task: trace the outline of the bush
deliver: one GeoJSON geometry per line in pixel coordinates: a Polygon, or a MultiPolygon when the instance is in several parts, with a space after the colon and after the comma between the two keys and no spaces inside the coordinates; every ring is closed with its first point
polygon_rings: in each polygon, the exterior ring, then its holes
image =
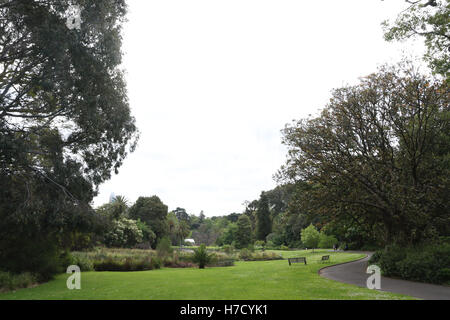
{"type": "Polygon", "coordinates": [[[280,248],[280,250],[288,251],[289,249],[289,247],[284,245],[281,245],[280,248]]]}
{"type": "Polygon", "coordinates": [[[4,272],[0,271],[0,291],[4,291],[13,290],[21,288],[27,288],[33,284],[37,283],[37,279],[36,275],[28,272],[17,274],[12,273],[8,272],[4,272]]]}
{"type": "Polygon", "coordinates": [[[274,250],[279,248],[279,247],[275,245],[272,241],[268,240],[266,243],[266,249],[274,250]]]}
{"type": "Polygon", "coordinates": [[[86,256],[76,255],[78,256],[73,256],[73,264],[78,266],[82,272],[91,271],[95,270],[94,269],[94,266],[92,261],[86,256]]]}
{"type": "Polygon", "coordinates": [[[384,250],[378,251],[371,257],[370,264],[376,264],[381,268],[383,275],[397,277],[409,280],[441,284],[450,282],[450,274],[449,270],[450,262],[450,244],[424,245],[413,248],[403,248],[395,246],[388,247],[384,250]]]}
{"type": "Polygon", "coordinates": [[[137,221],[125,218],[121,218],[121,219],[113,221],[111,229],[105,236],[104,240],[106,245],[110,247],[132,247],[143,241],[143,231],[139,227],[137,221]]]}
{"type": "Polygon", "coordinates": [[[300,249],[304,248],[303,243],[299,240],[295,241],[293,241],[288,244],[289,248],[292,249],[300,249]]]}
{"type": "Polygon", "coordinates": [[[283,257],[279,254],[274,252],[266,252],[268,251],[261,252],[257,252],[253,253],[246,249],[242,249],[240,252],[239,257],[240,260],[249,261],[258,261],[277,260],[281,260],[282,258],[283,257]]]}
{"type": "Polygon", "coordinates": [[[250,260],[252,256],[252,253],[247,248],[243,248],[245,249],[240,250],[239,257],[239,259],[246,261],[250,260]]]}
{"type": "Polygon", "coordinates": [[[28,239],[24,236],[9,246],[5,243],[0,242],[0,264],[2,271],[11,272],[14,274],[18,274],[30,272],[34,274],[39,282],[45,282],[53,278],[54,275],[65,272],[70,262],[70,256],[58,246],[58,239],[52,239],[50,236],[48,239],[42,238],[36,238],[28,239]]]}
{"type": "Polygon", "coordinates": [[[167,237],[163,237],[165,238],[160,239],[156,248],[157,252],[159,257],[165,257],[173,253],[172,245],[171,240],[167,237]]]}
{"type": "Polygon", "coordinates": [[[266,240],[267,241],[271,241],[275,246],[279,246],[284,244],[285,237],[282,234],[278,233],[271,233],[267,235],[266,240]]]}
{"type": "Polygon", "coordinates": [[[229,245],[224,245],[222,248],[223,251],[227,254],[232,254],[234,250],[233,246],[229,245]]]}
{"type": "Polygon", "coordinates": [[[329,235],[327,235],[322,232],[320,234],[318,247],[322,249],[326,249],[333,248],[336,243],[337,245],[338,241],[335,236],[329,235]]]}
{"type": "Polygon", "coordinates": [[[406,250],[403,248],[395,246],[388,246],[382,253],[378,261],[378,266],[381,268],[383,275],[388,276],[396,277],[400,277],[400,273],[397,266],[397,262],[399,262],[406,258],[406,250]]]}
{"type": "Polygon", "coordinates": [[[153,258],[149,257],[141,259],[133,259],[130,257],[123,259],[114,259],[113,257],[109,257],[104,260],[94,262],[94,267],[95,271],[140,271],[158,269],[161,267],[161,262],[158,258],[154,257],[153,258]]]}

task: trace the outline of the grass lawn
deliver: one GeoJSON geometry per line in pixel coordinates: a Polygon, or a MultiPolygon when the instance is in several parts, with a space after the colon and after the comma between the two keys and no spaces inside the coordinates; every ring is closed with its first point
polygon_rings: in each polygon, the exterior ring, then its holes
{"type": "MultiPolygon", "coordinates": [[[[68,290],[66,286],[67,274],[61,274],[51,281],[33,288],[23,289],[13,292],[0,294],[0,299],[111,299],[182,300],[186,299],[199,300],[255,300],[259,299],[272,300],[321,299],[407,299],[411,297],[383,292],[375,291],[326,279],[319,276],[317,271],[326,264],[317,263],[325,251],[315,251],[314,255],[309,251],[279,251],[285,258],[303,256],[307,257],[308,265],[296,264],[289,266],[286,260],[250,262],[236,262],[235,266],[231,267],[209,268],[201,270],[192,268],[182,269],[165,268],[158,270],[135,272],[86,272],[81,274],[81,290],[68,290]]],[[[363,257],[363,255],[351,253],[336,253],[326,251],[333,263],[346,262],[363,257]]]]}

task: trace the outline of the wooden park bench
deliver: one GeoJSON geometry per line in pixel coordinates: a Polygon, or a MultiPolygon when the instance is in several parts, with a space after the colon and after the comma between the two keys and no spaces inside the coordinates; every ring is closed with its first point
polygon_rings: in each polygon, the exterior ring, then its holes
{"type": "Polygon", "coordinates": [[[306,259],[305,257],[299,257],[297,258],[288,258],[289,266],[293,263],[304,263],[305,265],[307,264],[306,259]]]}
{"type": "Polygon", "coordinates": [[[325,255],[324,257],[323,255],[320,261],[321,262],[328,262],[330,260],[330,256],[329,255],[325,255]]]}

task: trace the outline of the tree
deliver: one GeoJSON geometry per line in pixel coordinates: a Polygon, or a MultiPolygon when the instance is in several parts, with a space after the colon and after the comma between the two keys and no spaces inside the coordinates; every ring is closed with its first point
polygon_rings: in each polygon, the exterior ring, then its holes
{"type": "Polygon", "coordinates": [[[289,148],[288,162],[280,171],[280,178],[298,184],[300,180],[306,186],[297,200],[303,211],[325,217],[330,221],[344,219],[364,228],[367,233],[385,244],[394,242],[412,244],[434,236],[447,234],[450,220],[448,196],[450,188],[450,157],[449,84],[444,81],[414,72],[411,68],[400,65],[395,67],[384,67],[377,73],[362,79],[360,84],[336,89],[330,102],[318,117],[298,121],[284,130],[284,142],[289,148]]]}
{"type": "Polygon", "coordinates": [[[110,247],[132,247],[143,241],[143,232],[138,226],[136,221],[124,218],[119,218],[121,219],[113,221],[113,226],[109,232],[105,236],[105,244],[110,247]]]}
{"type": "Polygon", "coordinates": [[[246,248],[251,242],[251,237],[252,231],[251,226],[251,222],[248,216],[246,215],[241,215],[238,220],[237,223],[236,240],[235,238],[236,244],[236,248],[246,248]]]}
{"type": "Polygon", "coordinates": [[[385,37],[387,41],[398,40],[404,40],[409,38],[420,37],[424,38],[427,51],[425,58],[429,63],[433,71],[444,76],[449,80],[450,74],[450,35],[449,31],[450,11],[450,0],[444,0],[440,1],[432,0],[418,0],[414,1],[406,1],[409,7],[399,15],[393,24],[386,20],[383,24],[385,31],[385,37]]]}
{"type": "Polygon", "coordinates": [[[320,234],[315,227],[311,224],[311,225],[301,231],[301,239],[304,245],[308,248],[312,248],[314,252],[314,248],[317,248],[320,240],[320,234]]]}
{"type": "Polygon", "coordinates": [[[211,245],[216,242],[217,239],[220,235],[220,231],[218,227],[214,224],[212,220],[208,218],[205,218],[198,228],[199,229],[192,231],[192,236],[196,243],[201,244],[211,245]]]}
{"type": "Polygon", "coordinates": [[[212,255],[214,254],[208,254],[205,244],[201,244],[199,248],[194,250],[193,261],[196,263],[198,263],[200,269],[204,269],[207,264],[211,262],[214,256],[212,255]]]}
{"type": "Polygon", "coordinates": [[[187,220],[179,220],[175,214],[175,212],[170,212],[167,217],[167,220],[170,237],[172,241],[172,244],[176,245],[179,244],[181,245],[183,240],[188,236],[190,232],[189,227],[187,220]]]}
{"type": "Polygon", "coordinates": [[[190,218],[189,215],[184,208],[180,208],[178,207],[172,212],[174,212],[176,216],[179,221],[183,220],[189,223],[190,222],[190,218]]]}
{"type": "Polygon", "coordinates": [[[147,224],[139,219],[135,222],[140,231],[141,230],[143,238],[142,237],[142,242],[146,248],[152,247],[153,246],[154,248],[156,241],[156,236],[155,234],[147,224]]]}
{"type": "Polygon", "coordinates": [[[66,237],[73,233],[91,230],[97,218],[89,205],[100,183],[110,178],[112,171],[117,172],[127,154],[135,149],[137,138],[137,129],[129,107],[125,83],[119,66],[121,62],[121,27],[126,11],[125,2],[121,0],[51,1],[12,0],[0,2],[0,231],[2,235],[0,246],[0,267],[17,272],[22,271],[38,272],[36,265],[58,264],[55,257],[60,256],[66,237]],[[66,25],[67,11],[70,5],[80,5],[83,22],[80,29],[69,30],[66,25]],[[35,251],[37,243],[42,247],[35,251]],[[54,261],[50,262],[50,254],[54,257],[54,261]]]}
{"type": "Polygon", "coordinates": [[[272,222],[270,217],[269,202],[267,195],[263,192],[258,202],[256,214],[256,240],[265,240],[267,235],[271,232],[272,226],[272,222]]]}
{"type": "Polygon", "coordinates": [[[320,232],[318,247],[324,249],[334,248],[334,245],[338,243],[338,241],[335,236],[325,234],[324,232],[320,232]]]}
{"type": "Polygon", "coordinates": [[[129,210],[129,217],[136,220],[139,219],[147,224],[155,234],[158,240],[167,235],[169,231],[167,222],[168,208],[156,195],[151,197],[139,197],[133,206],[129,210]]]}

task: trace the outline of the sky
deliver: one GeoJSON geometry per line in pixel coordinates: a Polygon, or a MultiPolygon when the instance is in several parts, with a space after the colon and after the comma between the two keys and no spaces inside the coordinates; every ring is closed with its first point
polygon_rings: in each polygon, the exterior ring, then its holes
{"type": "Polygon", "coordinates": [[[198,215],[203,209],[205,216],[216,216],[243,211],[244,201],[257,199],[262,191],[269,190],[277,186],[273,176],[285,161],[287,149],[281,143],[281,130],[291,121],[314,115],[327,104],[333,88],[358,83],[359,78],[375,72],[381,64],[398,62],[406,53],[420,56],[423,51],[422,42],[390,43],[384,42],[381,21],[394,17],[407,6],[403,0],[331,0],[327,1],[249,0],[181,0],[148,1],[129,0],[128,20],[123,29],[123,51],[130,106],[140,132],[140,139],[136,151],[128,156],[118,174],[100,186],[98,195],[94,200],[95,207],[108,202],[111,193],[124,196],[132,203],[140,196],[157,195],[172,210],[178,207],[185,208],[188,213],[198,215]]]}

